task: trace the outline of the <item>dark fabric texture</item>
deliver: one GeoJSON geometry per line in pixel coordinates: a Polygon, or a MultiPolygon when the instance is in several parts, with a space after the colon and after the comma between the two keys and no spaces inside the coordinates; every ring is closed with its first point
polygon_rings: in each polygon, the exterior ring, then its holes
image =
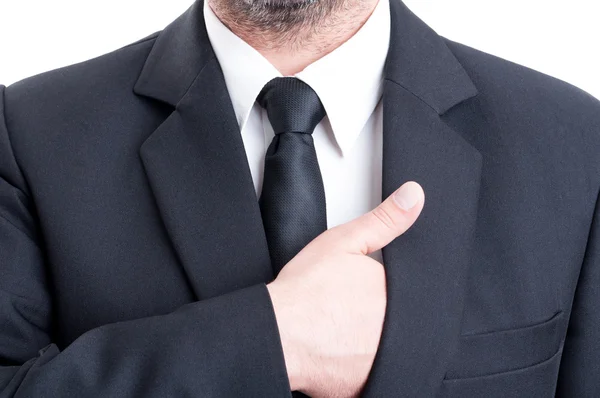
{"type": "MultiPolygon", "coordinates": [[[[161,32],[94,59],[34,76],[0,89],[0,397],[291,397],[275,314],[265,285],[274,277],[266,235],[241,135],[218,61],[213,54],[203,22],[202,2],[198,2],[161,32]]],[[[426,195],[424,210],[414,226],[383,249],[388,299],[380,345],[363,397],[600,397],[600,207],[600,103],[596,98],[564,82],[440,37],[397,0],[390,0],[392,29],[383,90],[383,200],[408,179],[421,183],[426,195]]]]}
{"type": "Polygon", "coordinates": [[[275,135],[266,152],[263,184],[259,202],[272,265],[275,275],[307,244],[327,229],[326,206],[324,187],[312,136],[314,129],[325,115],[325,110],[315,91],[300,79],[286,77],[274,79],[267,83],[258,96],[257,101],[266,110],[275,135]]]}

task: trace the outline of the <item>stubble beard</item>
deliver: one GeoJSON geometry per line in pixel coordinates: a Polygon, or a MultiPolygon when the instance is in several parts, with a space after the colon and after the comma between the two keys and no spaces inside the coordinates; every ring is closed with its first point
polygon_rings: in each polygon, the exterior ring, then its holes
{"type": "Polygon", "coordinates": [[[229,28],[238,32],[243,36],[257,39],[253,46],[273,50],[284,47],[290,49],[301,48],[311,42],[312,45],[318,45],[318,37],[332,29],[339,21],[336,15],[352,9],[351,4],[358,0],[211,0],[211,6],[217,10],[220,17],[229,28]]]}

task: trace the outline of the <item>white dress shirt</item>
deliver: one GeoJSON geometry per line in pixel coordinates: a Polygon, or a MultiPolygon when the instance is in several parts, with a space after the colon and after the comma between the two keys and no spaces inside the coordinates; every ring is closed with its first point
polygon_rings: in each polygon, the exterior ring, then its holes
{"type": "MultiPolygon", "coordinates": [[[[381,102],[384,65],[390,41],[390,25],[389,0],[379,0],[372,14],[361,28],[347,41],[333,51],[308,66],[294,76],[311,86],[323,103],[327,116],[318,124],[313,133],[315,148],[324,184],[328,228],[347,222],[369,211],[381,203],[382,125],[382,106],[381,102]]],[[[204,18],[209,39],[222,69],[227,87],[238,122],[258,199],[262,188],[265,153],[274,136],[267,114],[255,101],[263,86],[272,79],[283,75],[256,50],[228,29],[217,17],[205,0],[204,5],[204,18]]],[[[377,251],[370,256],[382,263],[381,251],[377,251]]]]}

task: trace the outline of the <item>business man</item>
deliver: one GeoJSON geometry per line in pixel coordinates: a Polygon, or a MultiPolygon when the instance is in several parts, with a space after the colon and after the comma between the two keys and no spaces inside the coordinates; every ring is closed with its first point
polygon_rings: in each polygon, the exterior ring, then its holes
{"type": "Polygon", "coordinates": [[[600,388],[600,102],[566,83],[438,36],[398,0],[200,0],[161,32],[95,59],[32,77],[0,89],[0,397],[281,397],[309,395],[315,397],[599,397],[600,388]]]}

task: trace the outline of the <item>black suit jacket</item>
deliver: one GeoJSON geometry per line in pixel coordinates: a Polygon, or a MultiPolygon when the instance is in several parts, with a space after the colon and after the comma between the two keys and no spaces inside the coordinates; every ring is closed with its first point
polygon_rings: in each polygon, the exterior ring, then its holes
{"type": "MultiPolygon", "coordinates": [[[[0,397],[290,397],[290,393],[276,321],[265,284],[273,279],[261,217],[241,137],[219,65],[212,50],[203,23],[201,0],[161,32],[98,58],[31,77],[0,90],[0,397]]],[[[383,103],[383,199],[408,179],[421,183],[427,198],[422,215],[410,230],[383,249],[389,299],[380,347],[363,396],[368,397],[497,397],[600,397],[600,102],[566,83],[438,36],[397,0],[391,0],[392,36],[385,72],[383,103]]]]}

